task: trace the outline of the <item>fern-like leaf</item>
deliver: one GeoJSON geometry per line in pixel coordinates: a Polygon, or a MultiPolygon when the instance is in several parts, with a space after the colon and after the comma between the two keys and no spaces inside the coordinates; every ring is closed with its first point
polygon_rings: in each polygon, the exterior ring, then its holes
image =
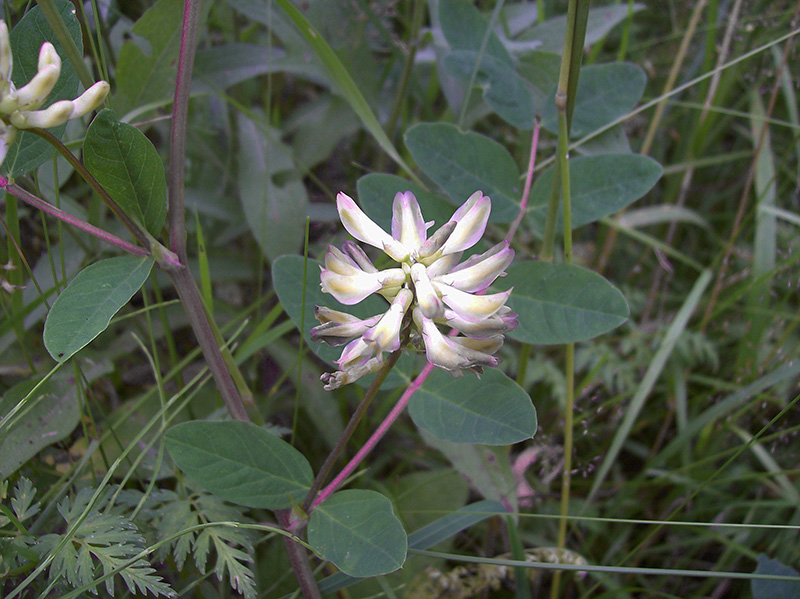
{"type": "MultiPolygon", "coordinates": [[[[55,556],[50,566],[49,573],[51,579],[58,578],[65,579],[72,587],[89,586],[90,593],[97,594],[97,584],[92,584],[99,576],[99,571],[106,575],[125,564],[141,552],[145,546],[144,540],[133,523],[123,515],[111,512],[99,512],[99,506],[95,506],[77,528],[71,538],[55,556]]],[[[152,593],[156,596],[174,597],[175,593],[155,572],[146,559],[140,558],[117,573],[132,593],[139,592],[143,594],[152,593]]],[[[92,494],[92,489],[85,489],[78,493],[72,502],[67,497],[56,507],[69,528],[76,522],[88,504],[92,494]]],[[[63,541],[64,535],[50,534],[40,538],[38,549],[44,555],[55,551],[63,541]]],[[[105,590],[111,597],[115,594],[114,576],[105,579],[105,590]]]]}

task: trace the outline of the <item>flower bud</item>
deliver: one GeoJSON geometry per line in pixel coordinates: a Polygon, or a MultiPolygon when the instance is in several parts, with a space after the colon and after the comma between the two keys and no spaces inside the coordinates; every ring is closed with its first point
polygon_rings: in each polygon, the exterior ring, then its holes
{"type": "Polygon", "coordinates": [[[93,85],[80,96],[73,101],[73,112],[70,118],[78,118],[100,107],[108,94],[111,86],[105,81],[99,81],[93,85]]]}
{"type": "Polygon", "coordinates": [[[61,63],[61,59],[53,45],[49,42],[45,42],[41,45],[38,61],[37,70],[42,71],[47,65],[55,65],[60,74],[61,63]]]}
{"type": "Polygon", "coordinates": [[[46,128],[58,126],[64,124],[71,116],[73,109],[73,102],[66,100],[55,103],[43,110],[31,111],[18,111],[11,114],[10,119],[12,124],[19,129],[23,129],[36,127],[41,128],[46,128]]]}
{"type": "Polygon", "coordinates": [[[13,60],[9,36],[8,28],[5,21],[0,20],[0,84],[4,85],[4,89],[0,89],[0,95],[8,90],[13,64],[13,60]]]}
{"type": "Polygon", "coordinates": [[[47,98],[53,89],[58,79],[60,72],[60,65],[49,64],[44,66],[26,85],[8,95],[15,99],[17,105],[16,109],[25,110],[34,110],[40,107],[47,98]]]}

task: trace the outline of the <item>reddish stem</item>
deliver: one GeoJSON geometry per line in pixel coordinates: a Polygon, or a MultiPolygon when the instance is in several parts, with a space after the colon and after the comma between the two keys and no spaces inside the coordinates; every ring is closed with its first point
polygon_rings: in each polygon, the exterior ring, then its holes
{"type": "Polygon", "coordinates": [[[521,201],[519,212],[517,216],[510,227],[505,239],[510,243],[522,221],[526,212],[534,172],[540,127],[539,119],[537,116],[534,121],[531,146],[531,150],[523,195],[521,201]]]}
{"type": "Polygon", "coordinates": [[[126,241],[108,232],[62,210],[34,195],[15,184],[0,176],[0,187],[12,195],[42,211],[55,217],[105,242],[115,246],[131,254],[139,256],[149,256],[150,252],[146,249],[126,241]]]}
{"type": "Polygon", "coordinates": [[[315,499],[312,504],[312,509],[321,503],[334,493],[378,443],[404,410],[413,394],[418,390],[434,368],[434,364],[428,363],[414,381],[405,391],[397,403],[368,440],[339,474],[322,491],[315,499]]]}

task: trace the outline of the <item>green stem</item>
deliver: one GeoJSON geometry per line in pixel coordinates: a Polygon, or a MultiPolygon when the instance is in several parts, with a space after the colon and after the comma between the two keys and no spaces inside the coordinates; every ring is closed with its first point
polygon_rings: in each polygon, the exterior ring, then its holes
{"type": "Polygon", "coordinates": [[[559,205],[560,185],[561,175],[560,170],[561,166],[559,161],[556,161],[553,168],[553,174],[543,235],[543,240],[539,255],[540,260],[548,262],[552,262],[554,252],[557,218],[559,205]]]}
{"type": "Polygon", "coordinates": [[[72,37],[69,33],[53,0],[37,0],[38,5],[56,36],[57,39],[77,74],[83,87],[87,89],[94,85],[95,81],[84,61],[81,53],[77,47],[72,37]]]}
{"type": "MultiPolygon", "coordinates": [[[[571,192],[568,156],[569,135],[572,113],[574,107],[582,52],[585,36],[589,4],[580,0],[570,0],[568,14],[561,68],[555,102],[558,112],[558,147],[556,161],[558,177],[554,176],[554,180],[559,179],[561,192],[564,228],[564,259],[567,264],[572,264],[572,251],[571,192]]],[[[575,376],[574,360],[575,354],[574,342],[566,345],[565,373],[566,385],[564,439],[564,456],[558,536],[558,548],[563,549],[566,543],[567,519],[569,512],[573,443],[575,376]]],[[[553,578],[550,595],[551,599],[559,597],[561,577],[560,571],[556,571],[553,578]]]]}

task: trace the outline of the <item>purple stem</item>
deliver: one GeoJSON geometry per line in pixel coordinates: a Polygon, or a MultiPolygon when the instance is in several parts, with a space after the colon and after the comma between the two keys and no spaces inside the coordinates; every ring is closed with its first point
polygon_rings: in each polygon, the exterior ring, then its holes
{"type": "Polygon", "coordinates": [[[188,108],[194,59],[197,45],[200,13],[202,2],[198,0],[184,0],[184,9],[181,40],[172,116],[172,125],[169,154],[169,176],[168,181],[170,249],[177,254],[182,263],[187,264],[184,200],[183,196],[184,174],[188,108]]]}
{"type": "Polygon", "coordinates": [[[532,181],[537,149],[540,126],[539,118],[537,116],[534,120],[531,147],[531,151],[524,189],[519,212],[508,231],[505,240],[510,243],[514,236],[526,212],[532,181]]]}
{"type": "Polygon", "coordinates": [[[68,213],[43,200],[4,178],[0,176],[0,187],[12,195],[42,211],[55,217],[101,240],[136,256],[149,256],[150,252],[146,249],[126,241],[106,231],[68,213]]]}
{"type": "Polygon", "coordinates": [[[324,501],[337,490],[376,445],[404,410],[413,394],[418,390],[434,368],[433,364],[427,363],[421,372],[400,398],[397,403],[368,440],[339,474],[321,492],[312,504],[312,509],[324,501]]]}
{"type": "MultiPolygon", "coordinates": [[[[309,562],[306,550],[303,546],[290,538],[283,536],[284,545],[304,599],[322,599],[321,594],[309,562]]],[[[291,530],[291,510],[279,510],[275,512],[279,523],[285,530],[291,530]]]]}

